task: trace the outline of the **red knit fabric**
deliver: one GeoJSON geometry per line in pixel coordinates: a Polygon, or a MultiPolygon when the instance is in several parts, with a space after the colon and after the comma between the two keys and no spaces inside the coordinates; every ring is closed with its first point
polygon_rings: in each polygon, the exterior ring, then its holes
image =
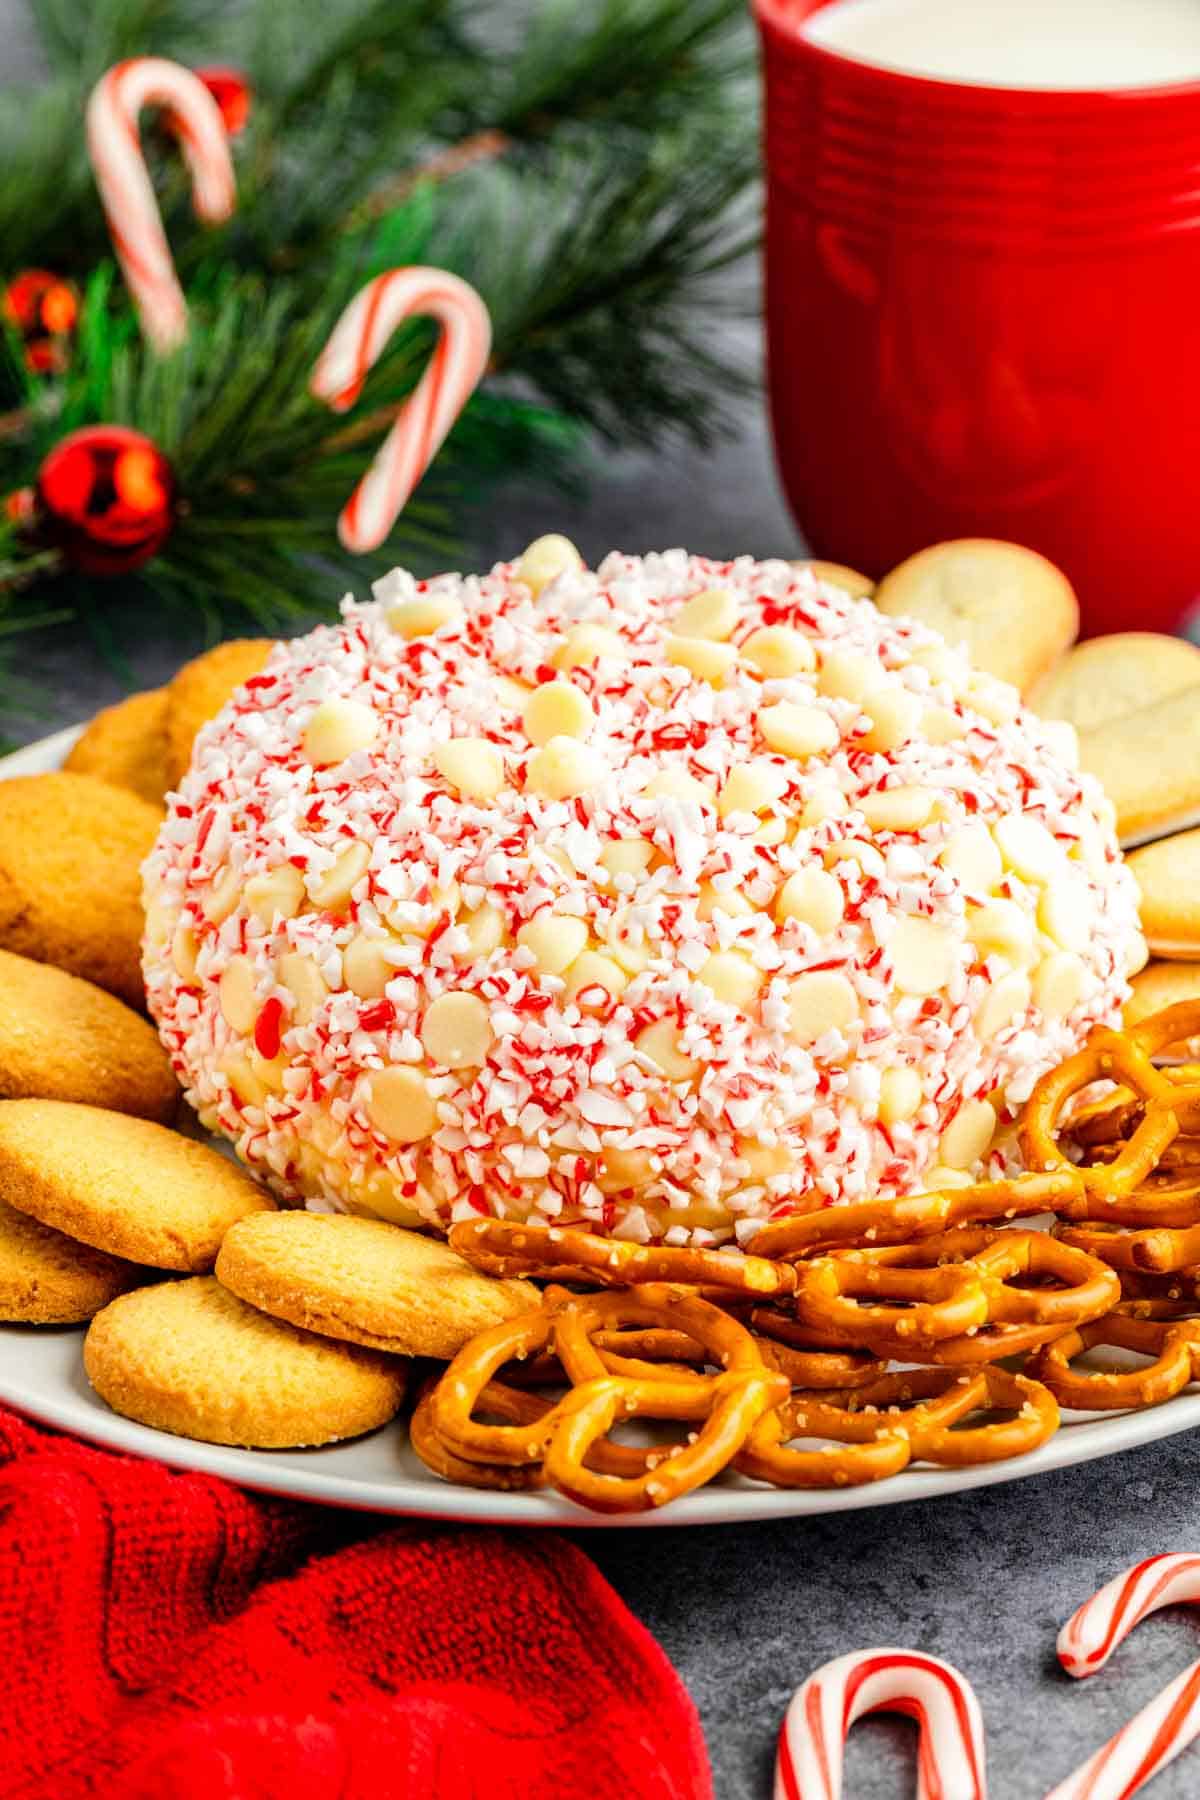
{"type": "Polygon", "coordinates": [[[257,1497],[215,1479],[108,1453],[33,1427],[0,1408],[0,1795],[64,1799],[99,1793],[143,1800],[483,1800],[594,1800],[712,1800],[707,1762],[696,1713],[672,1666],[584,1555],[558,1534],[393,1525],[257,1497]]]}

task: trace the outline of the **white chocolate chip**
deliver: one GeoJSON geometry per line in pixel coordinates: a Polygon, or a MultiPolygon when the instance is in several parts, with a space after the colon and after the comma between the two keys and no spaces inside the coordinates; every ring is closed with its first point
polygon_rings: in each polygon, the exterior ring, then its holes
{"type": "Polygon", "coordinates": [[[722,686],[727,675],[737,665],[738,653],[734,646],[697,636],[670,636],[666,639],[665,652],[668,663],[686,668],[691,674],[717,688],[722,686]]]}
{"type": "Polygon", "coordinates": [[[681,768],[671,768],[658,771],[646,784],[644,792],[649,798],[670,798],[690,803],[700,807],[712,807],[716,805],[716,798],[711,788],[681,768]]]}
{"type": "Polygon", "coordinates": [[[286,988],[292,999],[291,1016],[297,1024],[308,1025],[328,997],[329,989],[313,961],[299,952],[288,951],[279,958],[277,970],[280,983],[286,988]]]}
{"type": "Polygon", "coordinates": [[[710,989],[719,1001],[746,1012],[757,998],[764,976],[745,955],[733,950],[717,952],[710,956],[697,973],[696,980],[710,989]]]}
{"type": "Polygon", "coordinates": [[[759,814],[780,800],[788,785],[788,773],[774,764],[766,761],[754,761],[733,767],[720,789],[718,797],[718,810],[722,818],[737,813],[759,814]]]}
{"type": "Polygon", "coordinates": [[[1041,822],[1023,815],[1010,815],[998,821],[993,828],[995,840],[1005,865],[1025,881],[1047,882],[1061,865],[1062,853],[1055,839],[1041,822]]]}
{"type": "Polygon", "coordinates": [[[374,999],[382,995],[388,982],[398,971],[385,957],[386,941],[359,934],[343,950],[343,979],[347,988],[362,999],[374,999]]]}
{"type": "Polygon", "coordinates": [[[227,869],[213,885],[201,906],[207,919],[215,925],[219,925],[234,912],[242,896],[241,877],[232,869],[227,869]]]}
{"type": "Polygon", "coordinates": [[[816,666],[816,653],[810,640],[794,628],[783,626],[761,627],[752,633],[741,646],[741,657],[765,679],[782,679],[813,671],[816,666]]]}
{"type": "Polygon", "coordinates": [[[601,1187],[607,1192],[616,1192],[628,1188],[639,1188],[647,1185],[654,1179],[655,1169],[652,1153],[644,1149],[606,1146],[602,1159],[601,1187]]]}
{"type": "Polygon", "coordinates": [[[956,687],[961,682],[963,674],[961,659],[956,656],[945,643],[936,642],[911,650],[910,660],[926,669],[934,681],[940,683],[947,682],[956,687]]]}
{"type": "Polygon", "coordinates": [[[612,878],[624,874],[636,876],[645,872],[654,856],[654,846],[650,841],[640,838],[629,838],[615,841],[606,845],[600,854],[600,863],[612,878]]]}
{"type": "Polygon", "coordinates": [[[919,735],[932,745],[941,745],[958,740],[966,734],[967,725],[960,715],[943,706],[929,706],[922,711],[919,726],[919,735]]]}
{"type": "Polygon", "coordinates": [[[709,882],[701,882],[698,895],[697,912],[699,918],[707,923],[712,917],[714,912],[723,912],[732,917],[746,917],[756,910],[746,897],[735,888],[724,890],[715,890],[709,882]]]}
{"type": "Polygon", "coordinates": [[[1069,863],[1055,877],[1051,884],[1042,889],[1038,907],[1038,921],[1042,930],[1064,950],[1079,952],[1087,950],[1095,925],[1095,912],[1090,886],[1082,871],[1069,863]]]}
{"type": "Polygon", "coordinates": [[[553,800],[565,800],[585,793],[597,784],[603,772],[603,764],[595,752],[575,738],[557,735],[531,754],[526,769],[525,791],[553,800]]]}
{"type": "Polygon", "coordinates": [[[462,799],[481,801],[493,799],[506,786],[503,754],[499,747],[486,739],[476,738],[457,738],[440,745],[434,753],[434,763],[438,772],[462,799]]]}
{"type": "Polygon", "coordinates": [[[1131,978],[1145,968],[1150,958],[1149,946],[1143,934],[1139,931],[1134,931],[1127,942],[1124,971],[1127,978],[1131,978]]]}
{"type": "Polygon", "coordinates": [[[992,985],[976,1010],[975,1029],[981,1041],[986,1042],[1028,1010],[1031,999],[1031,985],[1028,975],[1022,970],[1011,970],[992,985]]]}
{"type": "Polygon", "coordinates": [[[889,942],[889,949],[893,963],[896,987],[900,993],[913,996],[928,996],[947,988],[958,964],[958,946],[955,937],[943,926],[921,916],[909,915],[900,919],[889,942]]]}
{"type": "Polygon", "coordinates": [[[981,671],[973,671],[967,681],[964,704],[977,712],[994,725],[1001,726],[1012,722],[1018,715],[1020,708],[1020,697],[1016,688],[981,671]]]}
{"type": "Polygon", "coordinates": [[[923,1091],[920,1076],[910,1065],[895,1065],[884,1070],[881,1075],[878,1114],[880,1122],[886,1127],[905,1122],[915,1114],[922,1103],[923,1091]]]}
{"type": "Polygon", "coordinates": [[[414,1143],[429,1137],[437,1125],[436,1107],[422,1075],[416,1068],[405,1065],[395,1065],[370,1073],[370,1098],[365,1108],[372,1126],[384,1136],[397,1143],[414,1143]]]}
{"type": "Polygon", "coordinates": [[[625,989],[629,978],[623,967],[611,957],[589,949],[583,951],[571,964],[566,973],[566,985],[563,1001],[583,1004],[579,996],[584,995],[588,1004],[596,1004],[597,996],[588,990],[602,989],[607,996],[616,997],[625,989]]]}
{"type": "Polygon", "coordinates": [[[798,976],[788,986],[788,1001],[790,1020],[790,1038],[800,1046],[811,1046],[828,1031],[844,1031],[859,1015],[859,1003],[854,988],[846,977],[834,971],[811,971],[798,976]]]}
{"type": "Polygon", "coordinates": [[[600,625],[583,623],[571,627],[553,650],[548,659],[551,666],[565,673],[573,668],[587,666],[602,658],[624,657],[626,653],[623,640],[614,632],[600,625]]]}
{"type": "Polygon", "coordinates": [[[460,617],[462,610],[459,600],[451,594],[428,593],[415,596],[390,608],[386,615],[388,626],[407,640],[432,634],[460,617]]]}
{"type": "Polygon", "coordinates": [[[504,921],[501,912],[489,903],[485,903],[460,921],[469,940],[472,958],[487,956],[502,943],[504,938],[504,921]]]}
{"type": "Polygon", "coordinates": [[[675,634],[679,636],[721,641],[729,638],[738,624],[739,616],[738,603],[732,592],[722,587],[705,590],[689,599],[676,613],[672,622],[675,634]]]}
{"type": "Polygon", "coordinates": [[[784,884],[776,898],[774,907],[776,919],[781,923],[790,918],[795,918],[810,926],[824,937],[836,930],[844,914],[845,898],[841,883],[824,869],[812,865],[795,872],[784,884]]]}
{"type": "Polygon", "coordinates": [[[927,1170],[923,1178],[923,1190],[928,1193],[936,1193],[948,1190],[963,1189],[974,1185],[974,1178],[964,1170],[955,1169],[939,1164],[927,1170]]]}
{"type": "Polygon", "coordinates": [[[254,967],[248,958],[239,955],[232,958],[223,973],[218,984],[219,1003],[223,1017],[232,1029],[246,1035],[253,1029],[257,1016],[254,967]]]}
{"type": "Polygon", "coordinates": [[[327,870],[309,880],[308,892],[315,906],[325,911],[340,912],[348,906],[353,889],[365,875],[370,864],[371,848],[366,842],[358,840],[348,846],[327,870]]]}
{"type": "Polygon", "coordinates": [[[497,675],[494,679],[494,686],[497,697],[506,708],[523,708],[532,688],[505,675],[497,675]]]}
{"type": "Polygon", "coordinates": [[[831,697],[861,702],[869,691],[877,686],[881,678],[882,670],[878,661],[855,653],[831,651],[824,655],[816,682],[821,693],[831,697]]]}
{"type": "Polygon", "coordinates": [[[962,827],[951,837],[938,855],[938,863],[970,892],[976,894],[988,894],[999,884],[1003,874],[1003,864],[992,834],[982,823],[976,822],[962,827]]]}
{"type": "Polygon", "coordinates": [[[375,743],[380,731],[380,717],[370,706],[334,695],[320,704],[311,717],[303,733],[302,747],[306,759],[317,767],[334,765],[344,760],[358,750],[368,748],[375,743]]]}
{"type": "Polygon", "coordinates": [[[986,1100],[972,1099],[964,1102],[939,1140],[939,1154],[942,1165],[951,1170],[971,1170],[982,1159],[991,1143],[996,1128],[996,1113],[986,1100]]]}
{"type": "Polygon", "coordinates": [[[563,574],[579,572],[584,566],[583,559],[575,545],[561,534],[546,534],[533,541],[525,550],[515,566],[515,577],[528,587],[535,599],[554,581],[563,574]]]}
{"type": "Polygon", "coordinates": [[[865,695],[861,703],[870,721],[870,729],[856,741],[863,748],[877,752],[886,753],[898,748],[914,737],[919,729],[923,706],[918,697],[896,682],[890,682],[865,695]]]}
{"type": "Polygon", "coordinates": [[[754,835],[752,841],[769,847],[788,841],[790,829],[788,822],[784,817],[775,817],[768,820],[754,835]]]}
{"type": "Polygon", "coordinates": [[[849,809],[849,803],[840,790],[832,787],[820,787],[813,790],[802,807],[798,821],[801,828],[806,829],[812,828],[831,818],[843,816],[849,809]]]}
{"type": "Polygon", "coordinates": [[[670,1019],[662,1019],[646,1027],[635,1040],[637,1050],[658,1066],[670,1081],[690,1080],[699,1072],[700,1064],[680,1051],[676,1027],[670,1019]]]}
{"type": "Polygon", "coordinates": [[[177,974],[184,983],[190,983],[195,979],[198,944],[194,931],[187,923],[181,920],[177,927],[172,940],[171,959],[177,974]]]}
{"type": "Polygon", "coordinates": [[[886,861],[876,846],[862,839],[841,839],[827,846],[822,853],[827,868],[833,868],[846,861],[857,864],[864,877],[882,880],[886,874],[886,861]]]}
{"type": "Polygon", "coordinates": [[[525,705],[522,716],[523,727],[530,742],[539,746],[547,744],[555,737],[582,739],[587,737],[595,722],[595,712],[587,696],[568,681],[554,680],[534,689],[525,705]]]}
{"type": "Polygon", "coordinates": [[[833,751],[841,741],[837,724],[830,715],[818,708],[782,701],[760,709],[757,722],[759,730],[765,742],[773,749],[787,756],[802,759],[833,751]]]}
{"type": "Polygon", "coordinates": [[[244,892],[245,901],[250,914],[265,926],[271,927],[277,919],[290,919],[300,912],[306,897],[304,879],[300,870],[290,863],[282,863],[274,868],[256,875],[247,882],[244,892]]]}
{"type": "Polygon", "coordinates": [[[916,831],[928,823],[933,811],[936,795],[929,789],[916,786],[902,786],[865,795],[855,803],[872,830],[886,830],[896,832],[916,831]]]}
{"type": "Polygon", "coordinates": [[[542,912],[521,926],[517,933],[517,943],[532,952],[538,972],[543,975],[561,976],[584,950],[588,940],[587,926],[582,920],[571,916],[542,912]]]}
{"type": "Polygon", "coordinates": [[[465,991],[450,991],[442,994],[432,1001],[426,1011],[420,1030],[421,1041],[431,1062],[455,1069],[478,1066],[483,1063],[494,1038],[489,1009],[479,996],[465,991]]]}
{"type": "Polygon", "coordinates": [[[966,934],[981,958],[997,953],[1015,964],[1024,964],[1032,960],[1034,955],[1034,928],[1030,916],[1015,902],[1000,897],[978,908],[967,908],[966,934]]]}
{"type": "Polygon", "coordinates": [[[1085,988],[1085,967],[1080,957],[1067,951],[1057,951],[1046,956],[1036,968],[1033,978],[1033,1004],[1048,1018],[1055,1020],[1066,1018],[1082,1000],[1085,988]]]}

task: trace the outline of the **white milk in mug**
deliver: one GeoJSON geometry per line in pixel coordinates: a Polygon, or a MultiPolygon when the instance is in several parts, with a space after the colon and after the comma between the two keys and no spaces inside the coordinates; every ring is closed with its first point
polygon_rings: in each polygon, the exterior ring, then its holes
{"type": "Polygon", "coordinates": [[[802,34],[813,43],[856,60],[911,75],[974,85],[1046,90],[1121,90],[1200,80],[1200,0],[836,0],[810,17],[802,34]]]}

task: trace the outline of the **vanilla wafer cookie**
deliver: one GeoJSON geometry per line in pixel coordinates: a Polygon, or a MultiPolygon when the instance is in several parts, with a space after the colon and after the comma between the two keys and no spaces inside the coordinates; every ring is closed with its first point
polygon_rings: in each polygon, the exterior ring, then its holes
{"type": "Polygon", "coordinates": [[[1125,632],[1094,638],[1072,648],[1030,695],[1030,705],[1042,718],[1069,721],[1080,733],[1101,729],[1117,719],[1164,700],[1186,688],[1200,684],[1200,648],[1180,638],[1157,633],[1125,632]]]}
{"type": "Polygon", "coordinates": [[[1078,603],[1067,578],[1048,560],[1023,546],[990,539],[961,539],[935,545],[912,556],[882,579],[874,595],[875,604],[890,617],[913,617],[937,630],[952,645],[964,644],[974,666],[999,677],[1026,693],[1051,669],[1076,638],[1079,626],[1078,603]]]}
{"type": "Polygon", "coordinates": [[[129,791],[154,804],[161,804],[168,789],[166,721],[168,699],[164,688],[134,694],[97,714],[70,751],[63,766],[69,771],[90,774],[129,791]]]}

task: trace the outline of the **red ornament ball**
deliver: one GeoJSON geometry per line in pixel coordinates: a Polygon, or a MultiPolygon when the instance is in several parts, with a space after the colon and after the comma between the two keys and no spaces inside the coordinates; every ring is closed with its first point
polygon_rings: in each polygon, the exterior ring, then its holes
{"type": "Polygon", "coordinates": [[[35,493],[36,532],[41,540],[60,548],[72,566],[90,575],[118,575],[134,570],[159,553],[174,527],[177,495],[175,477],[169,461],[148,437],[124,427],[104,425],[82,428],[63,439],[47,456],[38,474],[35,493]]]}
{"type": "Polygon", "coordinates": [[[6,285],[0,298],[0,309],[6,322],[19,333],[24,343],[26,365],[32,371],[40,373],[61,373],[68,364],[70,339],[77,325],[80,310],[78,294],[73,285],[47,270],[34,268],[22,272],[6,285]]]}
{"type": "Polygon", "coordinates": [[[215,100],[220,110],[225,128],[230,137],[237,137],[245,128],[249,119],[254,91],[247,78],[237,69],[222,65],[196,69],[195,73],[215,100]]]}

